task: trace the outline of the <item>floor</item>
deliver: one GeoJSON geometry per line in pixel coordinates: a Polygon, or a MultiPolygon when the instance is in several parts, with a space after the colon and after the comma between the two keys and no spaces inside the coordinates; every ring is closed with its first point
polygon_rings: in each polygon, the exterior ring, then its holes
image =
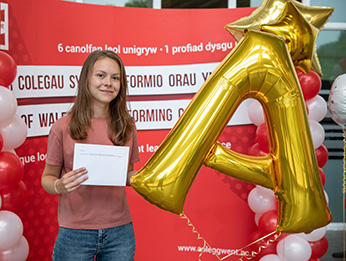
{"type": "Polygon", "coordinates": [[[344,231],[336,230],[327,230],[326,235],[327,240],[328,238],[328,248],[327,252],[323,257],[318,260],[323,261],[342,261],[346,260],[345,257],[338,258],[334,258],[331,254],[338,252],[342,252],[345,250],[344,247],[344,231]]]}

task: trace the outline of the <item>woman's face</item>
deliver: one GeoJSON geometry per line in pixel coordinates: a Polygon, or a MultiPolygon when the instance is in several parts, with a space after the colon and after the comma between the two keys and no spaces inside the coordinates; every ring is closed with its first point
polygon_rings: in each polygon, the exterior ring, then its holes
{"type": "Polygon", "coordinates": [[[94,106],[102,105],[100,106],[108,105],[113,99],[117,97],[121,87],[121,83],[120,78],[121,76],[120,71],[120,67],[117,62],[107,57],[106,58],[102,58],[96,61],[91,72],[89,80],[89,87],[91,95],[93,99],[94,106]]]}

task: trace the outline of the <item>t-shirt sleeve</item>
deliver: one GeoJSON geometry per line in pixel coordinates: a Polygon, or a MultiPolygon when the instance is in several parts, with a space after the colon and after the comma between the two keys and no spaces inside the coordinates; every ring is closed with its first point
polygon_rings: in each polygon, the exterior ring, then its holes
{"type": "Polygon", "coordinates": [[[130,156],[130,163],[135,163],[140,161],[138,146],[137,130],[135,126],[134,128],[132,138],[132,154],[130,156]]]}
{"type": "Polygon", "coordinates": [[[59,125],[54,124],[51,128],[49,134],[48,138],[47,151],[46,163],[52,165],[63,165],[64,160],[63,155],[63,146],[62,135],[62,131],[59,125]]]}

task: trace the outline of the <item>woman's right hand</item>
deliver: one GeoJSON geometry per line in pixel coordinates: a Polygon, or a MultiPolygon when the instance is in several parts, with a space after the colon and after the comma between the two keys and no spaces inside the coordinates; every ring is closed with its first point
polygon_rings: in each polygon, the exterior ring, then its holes
{"type": "Polygon", "coordinates": [[[71,171],[63,175],[56,183],[56,189],[59,194],[65,193],[69,193],[79,188],[81,184],[82,183],[89,178],[88,177],[87,175],[84,175],[88,172],[85,167],[83,167],[71,171]]]}

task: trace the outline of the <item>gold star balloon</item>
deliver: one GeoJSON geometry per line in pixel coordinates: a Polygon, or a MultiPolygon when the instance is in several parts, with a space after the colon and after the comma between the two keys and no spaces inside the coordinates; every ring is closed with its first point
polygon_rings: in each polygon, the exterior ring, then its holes
{"type": "MultiPolygon", "coordinates": [[[[332,13],[333,13],[334,9],[329,7],[309,7],[296,1],[288,0],[263,0],[261,6],[256,9],[250,16],[242,18],[234,22],[230,23],[225,26],[226,30],[232,34],[234,38],[238,41],[242,38],[246,29],[256,30],[260,31],[260,25],[270,23],[277,19],[283,9],[286,2],[292,2],[302,14],[306,20],[319,30],[322,30],[332,13]]],[[[322,76],[321,68],[316,51],[317,50],[313,50],[311,68],[317,73],[322,76]]]]}
{"type": "Polygon", "coordinates": [[[311,60],[313,53],[315,49],[315,43],[319,30],[308,22],[301,13],[295,6],[292,2],[286,2],[281,12],[276,20],[268,24],[264,24],[260,25],[260,30],[263,31],[281,36],[287,40],[287,46],[291,56],[293,62],[296,68],[305,73],[309,73],[311,66],[311,60]]]}

